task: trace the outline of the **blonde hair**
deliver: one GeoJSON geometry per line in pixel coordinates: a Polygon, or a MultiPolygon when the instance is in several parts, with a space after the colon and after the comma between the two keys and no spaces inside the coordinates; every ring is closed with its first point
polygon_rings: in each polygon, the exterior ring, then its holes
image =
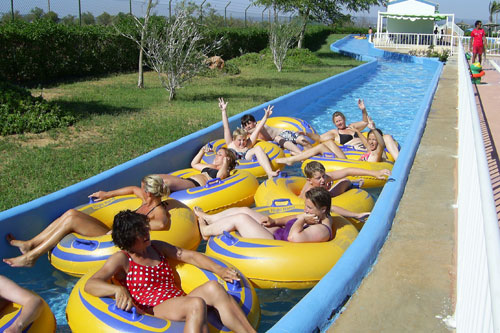
{"type": "Polygon", "coordinates": [[[242,128],[239,128],[239,127],[235,129],[232,134],[233,136],[233,140],[234,140],[239,136],[247,137],[248,133],[247,131],[242,128]]]}
{"type": "Polygon", "coordinates": [[[238,164],[236,156],[234,152],[225,147],[221,147],[220,150],[224,150],[226,153],[226,155],[229,159],[228,166],[228,172],[232,171],[237,165],[238,164]]]}
{"type": "Polygon", "coordinates": [[[156,197],[168,196],[170,194],[170,190],[167,184],[165,184],[163,180],[160,176],[156,175],[146,175],[142,180],[143,185],[144,183],[144,190],[149,193],[156,197]]]}

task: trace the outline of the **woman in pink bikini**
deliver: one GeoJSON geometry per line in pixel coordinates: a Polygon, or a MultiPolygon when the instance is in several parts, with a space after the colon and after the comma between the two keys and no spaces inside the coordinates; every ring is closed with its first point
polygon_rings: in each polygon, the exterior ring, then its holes
{"type": "Polygon", "coordinates": [[[185,321],[184,332],[208,332],[207,321],[207,305],[215,308],[218,312],[224,325],[235,332],[255,332],[245,315],[232,296],[231,297],[217,281],[210,281],[198,287],[187,295],[175,285],[173,272],[167,259],[172,259],[191,264],[210,271],[227,281],[239,280],[237,272],[231,268],[220,266],[201,253],[196,252],[176,247],[161,241],[151,241],[147,216],[130,211],[122,211],[115,216],[112,232],[113,241],[122,251],[113,254],[100,269],[86,282],[85,291],[97,297],[105,297],[114,296],[118,307],[127,311],[134,305],[144,312],[166,320],[185,321]],[[111,284],[107,282],[113,275],[122,285],[111,284]]]}
{"type": "Polygon", "coordinates": [[[274,219],[264,215],[245,207],[231,208],[219,213],[212,215],[204,213],[199,207],[195,207],[194,211],[198,218],[200,226],[200,232],[204,238],[220,235],[225,231],[237,231],[242,237],[251,238],[273,239],[294,242],[323,242],[331,240],[335,237],[336,230],[333,230],[332,219],[330,215],[331,205],[331,195],[326,189],[319,187],[315,187],[306,192],[304,214],[290,216],[274,219]]]}
{"type": "MultiPolygon", "coordinates": [[[[52,249],[63,237],[70,233],[75,232],[85,236],[94,237],[104,235],[109,232],[109,228],[99,220],[76,209],[69,209],[40,233],[36,236],[29,240],[24,241],[15,239],[12,234],[7,234],[7,240],[10,245],[20,248],[22,255],[14,258],[3,259],[4,262],[13,267],[31,267],[41,255],[52,249]]],[[[159,176],[153,175],[148,175],[141,180],[141,187],[134,186],[130,186],[111,191],[98,191],[88,196],[101,200],[107,199],[116,196],[123,195],[134,194],[142,200],[142,204],[136,211],[148,217],[151,230],[162,230],[169,226],[170,220],[166,204],[162,202],[162,197],[167,195],[171,192],[159,176]]]]}

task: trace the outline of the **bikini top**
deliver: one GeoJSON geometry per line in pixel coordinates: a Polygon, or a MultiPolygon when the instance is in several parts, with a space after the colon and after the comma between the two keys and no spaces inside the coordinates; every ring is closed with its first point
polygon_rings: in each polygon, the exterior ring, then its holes
{"type": "Polygon", "coordinates": [[[354,134],[354,136],[350,134],[345,134],[339,133],[339,140],[341,145],[343,145],[350,141],[355,137],[357,138],[359,137],[357,133],[354,134]]]}
{"type": "Polygon", "coordinates": [[[218,170],[213,168],[207,167],[206,167],[200,171],[203,173],[207,173],[209,177],[213,178],[211,179],[217,178],[217,176],[218,170]]]}
{"type": "MultiPolygon", "coordinates": [[[[167,206],[169,204],[166,202],[162,202],[164,201],[161,202],[157,205],[152,208],[145,214],[142,215],[148,216],[155,208],[156,208],[161,205],[167,206]]],[[[144,205],[143,203],[140,207],[133,211],[136,212],[144,205]]]]}
{"type": "Polygon", "coordinates": [[[239,160],[240,159],[245,159],[246,154],[248,151],[248,149],[243,152],[236,151],[235,149],[231,148],[228,149],[230,150],[235,154],[237,159],[239,160]]]}

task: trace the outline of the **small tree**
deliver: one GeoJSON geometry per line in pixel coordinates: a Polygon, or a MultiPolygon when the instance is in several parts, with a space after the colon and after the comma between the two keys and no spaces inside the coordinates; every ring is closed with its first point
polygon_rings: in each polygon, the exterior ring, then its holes
{"type": "MultiPolygon", "coordinates": [[[[176,90],[180,88],[191,79],[206,68],[205,60],[209,54],[220,46],[221,40],[210,42],[206,42],[193,19],[189,16],[185,10],[180,10],[163,28],[156,25],[152,26],[149,32],[145,37],[143,49],[146,59],[147,64],[158,73],[161,84],[169,93],[169,100],[173,100],[176,94],[176,90]]],[[[140,45],[139,41],[135,42],[140,45]]]]}
{"type": "Polygon", "coordinates": [[[109,13],[105,12],[104,12],[96,18],[97,24],[107,26],[112,24],[112,20],[113,18],[109,13]]]}
{"type": "Polygon", "coordinates": [[[269,33],[269,46],[271,50],[273,57],[273,61],[278,71],[281,72],[284,60],[285,60],[288,50],[292,45],[294,41],[300,32],[300,26],[295,20],[289,23],[281,23],[278,21],[274,21],[271,25],[269,33]]]}

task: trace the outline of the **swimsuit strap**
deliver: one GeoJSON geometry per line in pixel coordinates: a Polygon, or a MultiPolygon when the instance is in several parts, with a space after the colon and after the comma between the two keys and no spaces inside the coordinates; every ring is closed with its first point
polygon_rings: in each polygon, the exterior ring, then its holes
{"type": "Polygon", "coordinates": [[[330,234],[328,241],[332,240],[332,235],[333,237],[332,230],[328,225],[321,223],[319,224],[324,226],[328,229],[329,233],[329,236],[330,234]]]}
{"type": "MultiPolygon", "coordinates": [[[[161,202],[152,208],[145,214],[142,215],[148,216],[148,215],[156,208],[161,205],[165,205],[165,206],[169,204],[166,202],[161,201],[161,202]]],[[[144,204],[143,204],[138,208],[133,212],[137,212],[144,204]]]]}

